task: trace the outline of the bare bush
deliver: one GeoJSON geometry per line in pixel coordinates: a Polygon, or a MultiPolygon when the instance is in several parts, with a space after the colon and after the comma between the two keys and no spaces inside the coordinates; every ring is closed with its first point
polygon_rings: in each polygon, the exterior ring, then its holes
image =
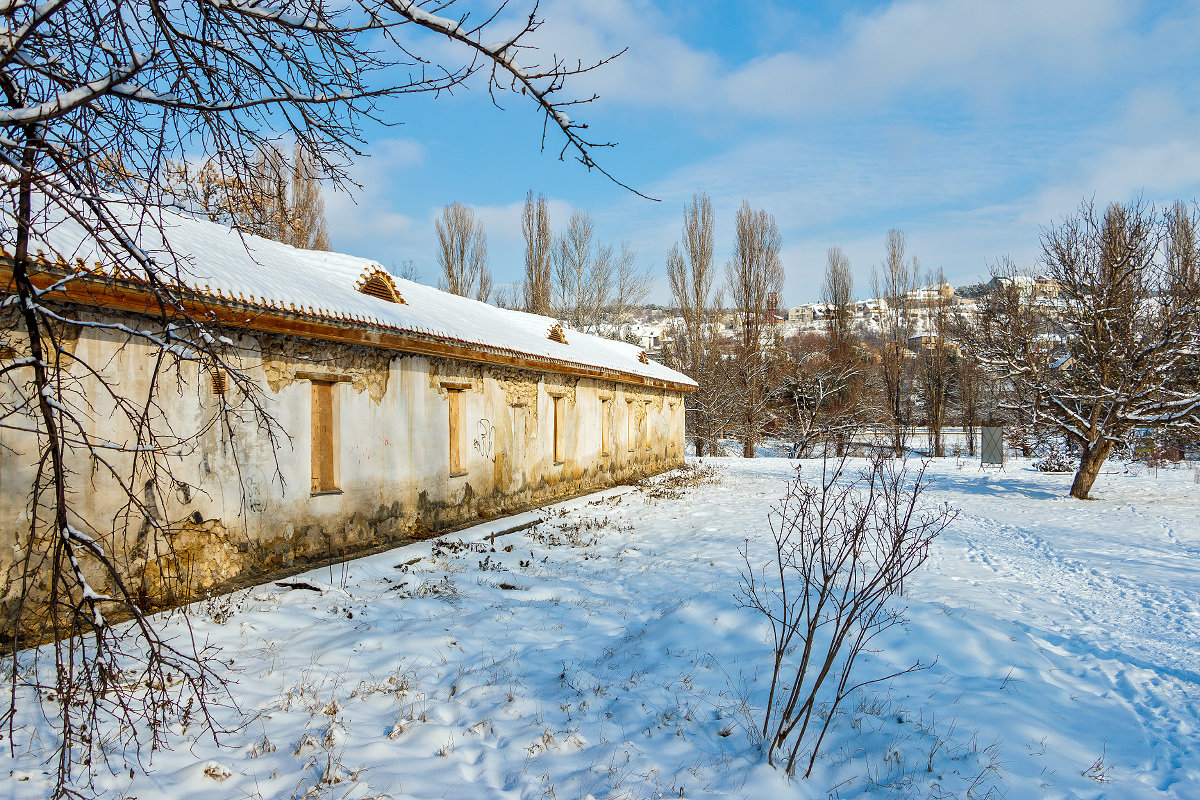
{"type": "Polygon", "coordinates": [[[1068,455],[1057,448],[1052,447],[1046,457],[1038,461],[1034,462],[1034,467],[1041,472],[1062,473],[1074,472],[1076,468],[1075,460],[1068,455]]]}
{"type": "Polygon", "coordinates": [[[755,568],[746,549],[740,603],[768,618],[773,637],[771,683],[761,728],[769,763],[794,774],[802,753],[808,755],[804,776],[810,775],[822,742],[842,701],[860,688],[928,667],[920,662],[898,672],[858,681],[852,673],[856,662],[876,637],[904,620],[889,601],[902,594],[905,580],[926,561],[931,541],[957,516],[949,507],[925,508],[920,501],[927,485],[923,466],[911,478],[905,462],[877,457],[855,475],[848,474],[846,460],[824,460],[818,482],[804,480],[799,471],[770,515],[775,560],[755,568]]]}

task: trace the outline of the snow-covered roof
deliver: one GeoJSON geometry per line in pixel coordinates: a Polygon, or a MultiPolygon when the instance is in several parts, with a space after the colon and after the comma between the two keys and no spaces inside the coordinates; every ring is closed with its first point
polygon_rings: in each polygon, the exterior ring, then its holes
{"type": "MultiPolygon", "coordinates": [[[[138,242],[142,249],[159,258],[165,252],[164,237],[174,255],[185,257],[184,281],[198,292],[259,307],[299,313],[337,321],[361,323],[492,351],[497,349],[546,361],[594,368],[657,381],[694,386],[694,380],[661,364],[640,362],[640,347],[566,329],[566,344],[551,340],[548,335],[557,319],[499,308],[394,276],[390,279],[404,303],[396,303],[358,290],[375,272],[385,272],[377,261],[333,252],[301,250],[285,244],[237,232],[218,224],[164,211],[161,216],[165,238],[154,225],[143,226],[138,242]]],[[[96,244],[78,224],[68,221],[55,227],[48,240],[37,245],[73,264],[78,258],[89,264],[101,260],[96,244]]]]}

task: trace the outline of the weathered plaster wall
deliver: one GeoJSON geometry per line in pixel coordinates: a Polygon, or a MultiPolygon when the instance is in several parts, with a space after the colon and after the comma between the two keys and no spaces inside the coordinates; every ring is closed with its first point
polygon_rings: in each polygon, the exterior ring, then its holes
{"type": "MultiPolygon", "coordinates": [[[[251,421],[249,401],[234,390],[215,395],[209,376],[193,365],[159,376],[157,424],[200,436],[167,459],[175,481],[133,472],[131,459],[115,451],[109,457],[118,476],[133,474],[148,513],[130,508],[116,480],[86,455],[73,454],[75,504],[120,563],[127,582],[150,604],[175,602],[262,576],[432,536],[446,529],[652,474],[683,462],[683,402],[679,394],[609,382],[300,340],[245,335],[235,342],[243,370],[262,391],[260,401],[278,425],[275,441],[251,421]],[[312,380],[333,380],[336,492],[311,493],[311,426],[312,380]],[[458,392],[462,475],[450,476],[450,391],[458,392]],[[561,398],[560,461],[555,462],[554,397],[561,398]],[[213,423],[223,405],[237,421],[232,429],[213,423]]],[[[22,559],[28,551],[28,501],[36,444],[29,434],[0,431],[0,474],[5,512],[0,525],[0,624],[21,596],[22,559]]],[[[145,398],[156,353],[107,331],[87,328],[72,343],[81,361],[105,365],[107,376],[128,398],[145,398]]],[[[134,436],[96,381],[80,373],[78,388],[92,403],[86,422],[92,435],[120,445],[134,436]]],[[[109,588],[103,574],[89,576],[101,592],[109,588]]],[[[43,576],[34,578],[33,596],[45,587],[43,576]]]]}

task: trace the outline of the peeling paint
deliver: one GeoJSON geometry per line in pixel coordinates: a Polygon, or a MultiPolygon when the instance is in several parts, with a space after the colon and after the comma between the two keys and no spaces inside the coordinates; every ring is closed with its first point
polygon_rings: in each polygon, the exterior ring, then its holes
{"type": "Polygon", "coordinates": [[[369,348],[310,341],[302,339],[264,336],[259,339],[262,368],[266,382],[271,391],[277,393],[295,381],[309,379],[314,375],[326,374],[337,380],[348,380],[357,391],[366,392],[375,403],[381,402],[387,393],[390,364],[395,355],[369,348]]]}

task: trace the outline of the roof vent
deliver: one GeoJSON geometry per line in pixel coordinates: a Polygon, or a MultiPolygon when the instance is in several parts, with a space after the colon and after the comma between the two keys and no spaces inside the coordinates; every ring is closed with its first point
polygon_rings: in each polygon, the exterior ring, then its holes
{"type": "Polygon", "coordinates": [[[561,324],[556,324],[548,331],[548,338],[553,341],[563,344],[568,344],[567,340],[563,331],[561,324]]]}
{"type": "Polygon", "coordinates": [[[399,294],[392,278],[383,270],[377,268],[370,273],[363,275],[358,284],[357,291],[385,301],[400,304],[406,304],[405,300],[399,294]]]}
{"type": "Polygon", "coordinates": [[[226,372],[220,369],[214,369],[211,373],[211,383],[213,395],[224,395],[226,391],[227,385],[226,372]]]}
{"type": "Polygon", "coordinates": [[[650,362],[648,355],[644,350],[639,353],[638,360],[643,364],[649,364],[650,362]]]}

